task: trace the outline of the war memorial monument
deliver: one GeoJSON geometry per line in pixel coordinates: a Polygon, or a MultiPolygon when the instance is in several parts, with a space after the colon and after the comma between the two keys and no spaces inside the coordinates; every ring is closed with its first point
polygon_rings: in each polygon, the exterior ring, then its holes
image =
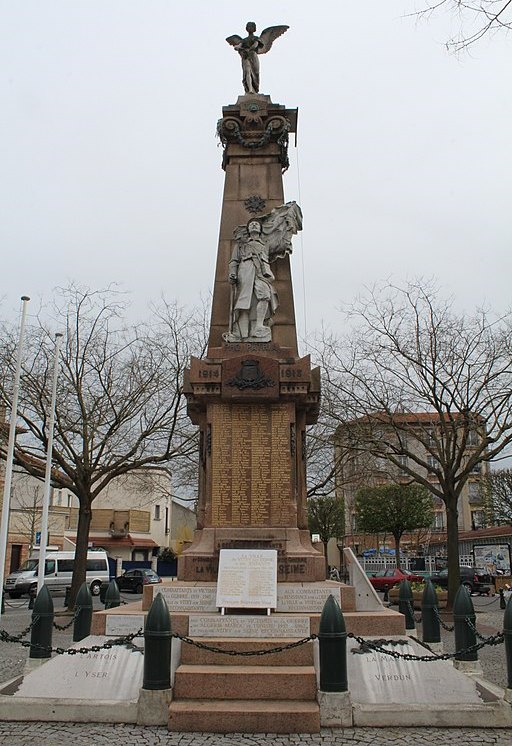
{"type": "Polygon", "coordinates": [[[303,228],[300,205],[284,200],[283,173],[287,170],[289,138],[297,132],[297,110],[274,102],[260,91],[259,59],[289,27],[274,25],[257,36],[255,23],[249,22],[246,37],[230,36],[227,40],[241,59],[244,94],[224,108],[216,129],[222,145],[225,178],[207,354],[203,359],[192,358],[184,380],[189,416],[200,432],[197,530],[193,541],[179,557],[177,579],[144,588],[143,600],[93,614],[91,636],[77,644],[85,647],[138,631],[145,624],[152,602],[160,592],[167,605],[173,634],[170,685],[154,692],[142,686],[142,655],[124,646],[99,654],[58,656],[0,691],[0,719],[69,720],[165,724],[173,732],[313,733],[322,727],[421,725],[511,725],[510,705],[485,682],[455,669],[450,661],[406,662],[358,647],[354,639],[348,640],[348,692],[321,692],[317,635],[322,608],[331,595],[342,609],[347,631],[362,637],[394,638],[408,653],[425,654],[425,649],[406,636],[404,615],[383,606],[352,553],[346,550],[350,584],[326,580],[325,556],[313,547],[307,523],[306,488],[306,429],[317,420],[320,395],[320,373],[298,349],[290,262],[293,257],[293,237],[303,228]]]}

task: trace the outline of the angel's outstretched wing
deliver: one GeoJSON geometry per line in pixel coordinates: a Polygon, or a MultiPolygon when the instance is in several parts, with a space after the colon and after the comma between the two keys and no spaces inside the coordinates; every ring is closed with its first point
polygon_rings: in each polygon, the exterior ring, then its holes
{"type": "Polygon", "coordinates": [[[228,37],[227,36],[226,40],[230,45],[235,46],[239,44],[243,41],[242,37],[238,35],[232,35],[228,37]]]}
{"type": "MultiPolygon", "coordinates": [[[[289,29],[289,26],[285,25],[278,25],[280,26],[267,27],[259,36],[260,41],[262,43],[257,50],[258,54],[265,54],[270,50],[274,41],[289,29]]],[[[233,37],[229,37],[228,39],[233,37]]]]}

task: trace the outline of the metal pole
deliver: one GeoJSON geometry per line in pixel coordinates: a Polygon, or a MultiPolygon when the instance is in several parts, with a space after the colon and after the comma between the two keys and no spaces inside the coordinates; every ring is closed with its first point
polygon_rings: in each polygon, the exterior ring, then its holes
{"type": "MultiPolygon", "coordinates": [[[[0,593],[3,598],[3,593],[8,531],[11,489],[14,449],[15,445],[17,412],[22,354],[22,349],[27,308],[30,298],[26,296],[21,296],[22,307],[20,327],[13,392],[12,406],[11,407],[8,446],[6,458],[6,463],[3,502],[0,532],[0,593]]],[[[0,616],[1,614],[1,604],[0,606],[0,616]]]]}
{"type": "Polygon", "coordinates": [[[40,591],[44,583],[44,577],[45,563],[48,539],[48,521],[51,480],[52,457],[57,383],[58,373],[58,366],[60,342],[62,337],[62,333],[55,333],[55,352],[53,372],[53,378],[48,431],[48,440],[42,513],[39,557],[37,590],[40,591]]]}

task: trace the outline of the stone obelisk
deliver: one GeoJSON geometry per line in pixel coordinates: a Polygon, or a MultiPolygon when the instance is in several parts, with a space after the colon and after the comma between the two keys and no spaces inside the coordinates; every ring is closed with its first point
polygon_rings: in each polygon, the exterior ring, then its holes
{"type": "Polygon", "coordinates": [[[290,267],[291,238],[301,227],[301,210],[295,203],[285,203],[282,176],[288,165],[288,136],[297,131],[297,110],[273,103],[268,95],[259,94],[258,59],[245,56],[244,46],[269,51],[272,41],[288,27],[272,27],[256,38],[247,24],[248,38],[228,37],[241,56],[245,92],[234,105],[224,106],[217,130],[223,146],[225,180],[207,358],[193,358],[185,380],[189,416],[200,429],[200,458],[198,524],[193,543],[178,560],[178,579],[188,581],[216,581],[219,553],[222,548],[278,549],[278,581],[315,581],[325,579],[324,556],[313,548],[307,524],[305,443],[306,426],[316,421],[320,392],[319,370],[311,368],[309,356],[299,358],[290,267]]]}

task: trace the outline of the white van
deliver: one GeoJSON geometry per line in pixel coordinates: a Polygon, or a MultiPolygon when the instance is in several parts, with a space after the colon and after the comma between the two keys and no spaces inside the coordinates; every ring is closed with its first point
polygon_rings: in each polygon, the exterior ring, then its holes
{"type": "MultiPolygon", "coordinates": [[[[46,554],[45,565],[45,573],[44,582],[50,591],[64,590],[71,585],[75,552],[53,551],[46,554]]],[[[7,576],[4,586],[4,591],[12,598],[18,598],[22,595],[29,593],[37,588],[37,581],[39,561],[37,557],[26,560],[20,568],[7,576]]],[[[93,595],[99,595],[102,582],[109,582],[109,568],[106,551],[101,550],[87,551],[86,579],[93,595]]]]}

